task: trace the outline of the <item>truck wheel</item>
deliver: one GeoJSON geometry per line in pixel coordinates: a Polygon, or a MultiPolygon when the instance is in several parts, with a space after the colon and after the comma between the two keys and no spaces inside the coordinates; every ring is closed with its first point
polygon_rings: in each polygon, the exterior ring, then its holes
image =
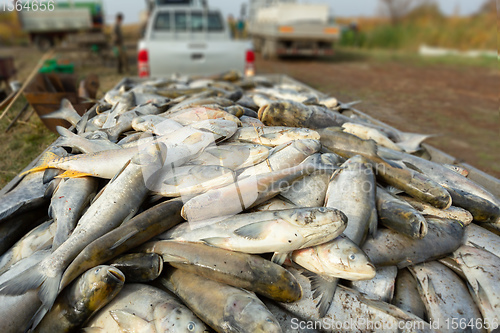
{"type": "Polygon", "coordinates": [[[52,38],[45,36],[36,36],[34,40],[34,42],[37,47],[40,51],[45,52],[51,48],[54,44],[52,38]]]}
{"type": "Polygon", "coordinates": [[[274,41],[270,40],[266,40],[262,49],[262,55],[264,59],[275,60],[277,57],[277,43],[274,41]]]}

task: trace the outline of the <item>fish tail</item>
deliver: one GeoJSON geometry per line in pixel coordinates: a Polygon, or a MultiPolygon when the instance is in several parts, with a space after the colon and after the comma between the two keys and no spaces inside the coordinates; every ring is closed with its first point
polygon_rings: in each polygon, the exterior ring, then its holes
{"type": "Polygon", "coordinates": [[[37,264],[1,284],[0,285],[0,294],[9,295],[21,295],[29,291],[37,288],[44,283],[45,277],[41,270],[39,264],[37,264]]]}
{"type": "Polygon", "coordinates": [[[303,274],[310,280],[311,284],[311,289],[313,292],[313,298],[316,299],[320,298],[317,304],[318,309],[320,317],[321,318],[325,317],[333,301],[338,282],[338,279],[335,278],[331,279],[326,279],[319,275],[312,273],[307,272],[307,274],[303,274]]]}
{"type": "Polygon", "coordinates": [[[22,176],[31,173],[39,171],[42,171],[52,167],[50,164],[50,162],[54,161],[60,158],[61,157],[49,151],[46,151],[41,157],[39,161],[37,166],[33,168],[23,172],[19,175],[22,176]]]}
{"type": "Polygon", "coordinates": [[[60,107],[59,109],[51,113],[41,116],[41,118],[46,119],[64,119],[69,121],[73,119],[78,119],[81,117],[80,116],[74,108],[70,101],[64,98],[61,102],[60,107]]]}

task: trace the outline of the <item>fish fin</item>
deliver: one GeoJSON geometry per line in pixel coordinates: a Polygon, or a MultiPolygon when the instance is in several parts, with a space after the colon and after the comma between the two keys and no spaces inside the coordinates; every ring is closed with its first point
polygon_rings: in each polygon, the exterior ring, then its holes
{"type": "Polygon", "coordinates": [[[334,278],[330,280],[323,277],[317,274],[309,272],[304,272],[304,274],[310,281],[311,285],[311,289],[313,293],[313,299],[317,299],[320,298],[317,304],[318,309],[320,318],[323,318],[327,313],[333,301],[338,282],[338,279],[334,278]]]}
{"type": "Polygon", "coordinates": [[[396,145],[407,153],[413,153],[421,149],[420,145],[421,145],[422,142],[428,138],[436,136],[436,135],[431,134],[431,135],[420,134],[408,133],[404,133],[402,136],[406,138],[402,141],[396,143],[396,145]]]}
{"type": "Polygon", "coordinates": [[[216,247],[223,247],[223,246],[228,238],[229,237],[209,237],[211,238],[206,238],[199,240],[201,241],[208,245],[210,245],[216,247]]]}
{"type": "Polygon", "coordinates": [[[44,185],[54,180],[57,175],[61,174],[64,170],[58,169],[47,169],[44,171],[43,180],[42,179],[44,185]]]}
{"type": "Polygon", "coordinates": [[[44,193],[44,199],[50,199],[57,190],[59,188],[60,182],[61,181],[52,181],[47,187],[44,193]]]}
{"type": "Polygon", "coordinates": [[[30,290],[38,288],[45,280],[45,276],[41,272],[39,265],[33,266],[21,271],[21,273],[14,276],[8,280],[0,284],[0,294],[9,295],[21,295],[25,293],[30,290]]]}
{"type": "Polygon", "coordinates": [[[139,232],[138,230],[133,230],[135,231],[132,231],[126,235],[122,237],[118,240],[112,245],[111,244],[110,250],[113,250],[121,245],[139,232]]]}
{"type": "Polygon", "coordinates": [[[164,262],[173,263],[188,263],[189,261],[188,259],[182,256],[170,254],[166,254],[162,253],[160,254],[163,259],[164,262]]]}
{"type": "Polygon", "coordinates": [[[422,170],[421,170],[417,167],[411,163],[404,161],[403,162],[403,163],[406,167],[410,169],[418,172],[423,174],[422,170]]]}
{"type": "Polygon", "coordinates": [[[92,174],[81,172],[73,170],[66,170],[65,172],[55,177],[58,178],[78,178],[90,176],[94,176],[92,174]]]}
{"type": "Polygon", "coordinates": [[[263,239],[271,232],[270,228],[265,228],[269,226],[269,222],[268,221],[264,221],[262,222],[258,222],[249,224],[245,226],[239,228],[234,231],[234,234],[249,239],[253,239],[257,240],[259,239],[263,239]]]}
{"type": "Polygon", "coordinates": [[[22,176],[31,173],[39,171],[42,171],[52,167],[50,165],[49,167],[49,162],[54,161],[60,158],[61,157],[49,151],[48,151],[43,154],[38,162],[38,166],[23,172],[19,175],[22,176]]]}
{"type": "Polygon", "coordinates": [[[86,129],[89,117],[89,113],[86,112],[81,118],[76,125],[77,134],[79,135],[83,133],[84,133],[85,129],[86,129]]]}
{"type": "Polygon", "coordinates": [[[80,117],[80,116],[74,108],[72,104],[68,99],[64,98],[61,101],[59,109],[55,111],[45,115],[40,116],[40,118],[45,119],[62,119],[66,120],[71,123],[73,122],[69,120],[73,117],[81,118],[80,117]]]}
{"type": "Polygon", "coordinates": [[[143,333],[150,332],[154,331],[154,329],[151,324],[151,323],[144,319],[136,315],[123,310],[113,310],[109,312],[111,316],[122,330],[127,333],[143,333]]]}
{"type": "Polygon", "coordinates": [[[391,186],[388,186],[384,189],[391,194],[395,195],[405,192],[395,187],[391,186]]]}
{"type": "Polygon", "coordinates": [[[21,208],[25,203],[23,202],[19,202],[21,203],[18,203],[12,207],[3,212],[0,213],[0,221],[7,218],[8,216],[12,215],[21,208]]]}
{"type": "Polygon", "coordinates": [[[38,325],[39,324],[50,309],[49,309],[42,304],[35,313],[31,319],[28,324],[28,329],[32,329],[28,332],[32,332],[38,325]]]}
{"type": "Polygon", "coordinates": [[[288,256],[288,253],[283,253],[275,252],[272,257],[271,260],[273,263],[280,265],[283,265],[286,260],[288,256]]]}

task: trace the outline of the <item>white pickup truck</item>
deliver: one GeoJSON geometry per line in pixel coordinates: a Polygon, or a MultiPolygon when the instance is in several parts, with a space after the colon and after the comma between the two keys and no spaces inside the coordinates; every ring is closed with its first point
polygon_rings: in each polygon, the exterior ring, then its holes
{"type": "Polygon", "coordinates": [[[209,75],[223,72],[234,69],[246,75],[252,75],[254,71],[254,55],[251,42],[242,40],[233,40],[230,35],[229,29],[220,12],[203,6],[163,5],[157,5],[150,14],[144,38],[138,42],[138,76],[143,77],[162,77],[176,73],[194,75],[209,75]]]}

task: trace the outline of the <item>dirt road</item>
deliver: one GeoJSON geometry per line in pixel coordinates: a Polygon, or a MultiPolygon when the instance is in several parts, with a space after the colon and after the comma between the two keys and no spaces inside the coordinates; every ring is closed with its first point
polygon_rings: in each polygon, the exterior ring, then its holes
{"type": "Polygon", "coordinates": [[[350,57],[344,55],[321,60],[309,59],[290,59],[271,61],[257,57],[256,68],[261,73],[277,73],[286,74],[322,92],[336,97],[343,102],[363,100],[358,109],[403,131],[432,134],[437,136],[426,141],[462,161],[466,162],[496,177],[500,177],[500,134],[499,101],[500,73],[496,70],[486,67],[447,65],[425,65],[404,61],[384,61],[371,58],[350,57]]]}

